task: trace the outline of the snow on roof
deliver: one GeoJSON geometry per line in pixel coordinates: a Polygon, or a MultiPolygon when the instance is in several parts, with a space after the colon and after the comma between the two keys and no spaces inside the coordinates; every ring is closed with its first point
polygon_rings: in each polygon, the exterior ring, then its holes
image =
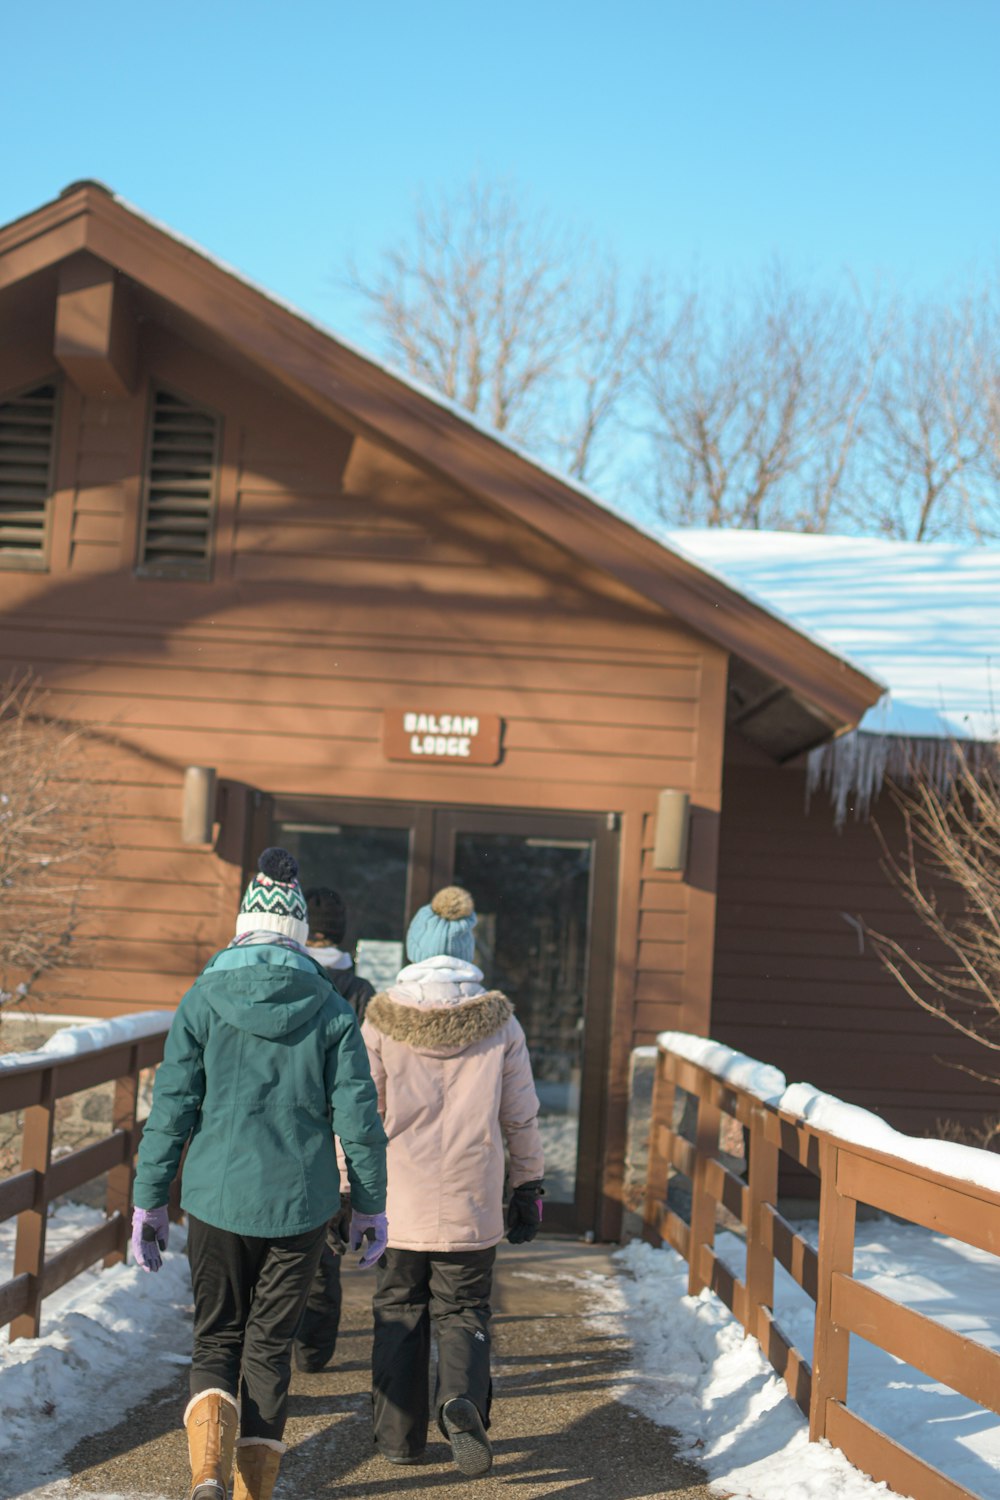
{"type": "Polygon", "coordinates": [[[887,685],[887,694],[861,721],[860,729],[868,734],[938,740],[994,741],[1000,729],[1000,551],[956,545],[909,543],[867,538],[763,532],[690,529],[660,531],[660,540],[755,600],[887,685]]]}

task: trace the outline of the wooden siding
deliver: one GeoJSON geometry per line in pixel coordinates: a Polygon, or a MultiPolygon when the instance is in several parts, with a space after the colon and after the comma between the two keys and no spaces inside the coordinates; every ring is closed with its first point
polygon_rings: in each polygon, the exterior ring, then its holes
{"type": "Polygon", "coordinates": [[[870,822],[850,822],[838,833],[826,794],[818,793],[806,811],[804,771],[769,767],[731,741],[724,779],[712,1034],[728,1044],[782,1068],[790,1081],[803,1080],[883,1116],[898,1129],[924,1135],[945,1119],[974,1125],[997,1110],[996,1091],[957,1070],[954,1063],[981,1068],[987,1055],[915,1005],[885,971],[850,919],[861,917],[930,957],[931,947],[920,924],[884,874],[874,824],[878,823],[892,846],[901,846],[901,818],[887,795],[877,799],[870,822]]]}
{"type": "MultiPolygon", "coordinates": [[[[353,435],[206,350],[151,322],[144,327],[137,391],[131,398],[81,397],[65,379],[50,575],[7,574],[0,617],[0,675],[29,664],[43,677],[58,713],[91,725],[111,799],[116,850],[87,895],[74,964],[45,978],[44,999],[55,1010],[93,1016],[174,1004],[210,953],[228,940],[241,891],[246,789],[281,794],[614,814],[621,833],[616,908],[593,917],[616,932],[609,1080],[607,1204],[615,1201],[622,1157],[629,1048],[670,1024],[707,1029],[727,654],[618,581],[581,561],[539,532],[364,437],[353,435]],[[142,457],[150,391],[158,383],[221,414],[223,447],[211,583],[135,576],[142,457]],[[497,767],[388,763],[381,748],[383,710],[413,706],[497,714],[504,720],[504,752],[497,767]],[[185,849],[179,844],[181,780],[187,764],[215,765],[229,798],[217,849],[185,849]],[[651,870],[652,814],[664,786],[690,791],[695,808],[690,882],[651,870]]],[[[38,365],[38,348],[26,342],[26,363],[38,365]]]]}

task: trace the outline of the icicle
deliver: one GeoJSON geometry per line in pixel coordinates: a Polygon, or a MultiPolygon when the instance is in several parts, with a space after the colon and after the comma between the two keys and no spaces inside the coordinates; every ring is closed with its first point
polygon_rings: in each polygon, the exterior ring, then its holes
{"type": "MultiPolygon", "coordinates": [[[[935,789],[943,792],[955,776],[958,760],[955,742],[935,737],[921,738],[853,731],[811,751],[808,756],[805,795],[807,812],[814,794],[820,787],[828,791],[833,808],[836,827],[842,828],[850,811],[856,821],[868,820],[872,806],[887,778],[904,785],[912,783],[916,774],[926,778],[935,789]]],[[[961,750],[974,773],[996,755],[997,745],[991,742],[964,741],[961,750]]]]}

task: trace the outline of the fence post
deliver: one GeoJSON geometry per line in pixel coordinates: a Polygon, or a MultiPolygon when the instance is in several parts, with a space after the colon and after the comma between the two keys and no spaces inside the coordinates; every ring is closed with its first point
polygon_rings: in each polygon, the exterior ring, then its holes
{"type": "Polygon", "coordinates": [[[22,1170],[34,1170],[35,1178],[32,1207],[18,1215],[14,1270],[15,1277],[26,1272],[30,1278],[27,1309],[10,1323],[10,1342],[22,1337],[34,1338],[39,1336],[47,1220],[47,1192],[46,1175],[51,1159],[55,1103],[55,1074],[51,1067],[43,1072],[40,1103],[25,1110],[22,1149],[22,1170]]]}
{"type": "Polygon", "coordinates": [[[708,1162],[718,1158],[721,1117],[721,1112],[712,1095],[716,1079],[699,1068],[699,1087],[697,1095],[696,1154],[692,1191],[689,1262],[689,1295],[696,1295],[707,1285],[701,1274],[700,1261],[703,1245],[711,1248],[714,1244],[716,1216],[716,1200],[707,1187],[708,1162]]]}
{"type": "Polygon", "coordinates": [[[662,1241],[660,1203],[665,1211],[668,1198],[675,1086],[668,1074],[668,1055],[662,1049],[658,1051],[652,1095],[645,1195],[643,1213],[643,1238],[658,1248],[662,1241]]]}
{"type": "Polygon", "coordinates": [[[817,1441],[826,1435],[828,1406],[831,1401],[846,1402],[848,1386],[850,1333],[832,1322],[832,1296],[834,1275],[853,1275],[856,1203],[839,1192],[837,1182],[840,1149],[836,1141],[823,1137],[820,1141],[820,1168],[821,1180],[817,1294],[809,1430],[810,1441],[817,1441]]]}
{"type": "Polygon", "coordinates": [[[746,1301],[746,1331],[764,1343],[760,1308],[765,1307],[773,1312],[774,1292],[774,1260],[770,1237],[765,1235],[766,1222],[769,1216],[768,1205],[778,1203],[779,1151],[777,1145],[767,1139],[765,1133],[766,1112],[762,1104],[756,1101],[750,1106],[750,1145],[748,1175],[748,1199],[746,1301]]]}
{"type": "Polygon", "coordinates": [[[115,1081],[112,1116],[112,1130],[125,1132],[125,1160],[109,1172],[107,1181],[106,1214],[111,1219],[117,1212],[122,1218],[117,1228],[115,1248],[105,1256],[104,1266],[109,1267],[125,1260],[130,1234],[129,1210],[131,1205],[136,1147],[136,1123],[139,1079],[138,1046],[132,1046],[129,1060],[129,1074],[115,1081]]]}

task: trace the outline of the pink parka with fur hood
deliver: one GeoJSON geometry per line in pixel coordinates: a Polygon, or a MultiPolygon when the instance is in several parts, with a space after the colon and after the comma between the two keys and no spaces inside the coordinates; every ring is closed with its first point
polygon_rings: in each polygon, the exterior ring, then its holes
{"type": "Polygon", "coordinates": [[[483,990],[481,971],[472,964],[442,955],[402,969],[394,986],[370,1000],[362,1029],[388,1141],[388,1197],[389,1246],[401,1249],[444,1252],[484,1249],[503,1239],[504,1140],[510,1156],[510,1187],[542,1178],[544,1163],[537,1117],[539,1108],[524,1033],[503,993],[483,990]]]}

